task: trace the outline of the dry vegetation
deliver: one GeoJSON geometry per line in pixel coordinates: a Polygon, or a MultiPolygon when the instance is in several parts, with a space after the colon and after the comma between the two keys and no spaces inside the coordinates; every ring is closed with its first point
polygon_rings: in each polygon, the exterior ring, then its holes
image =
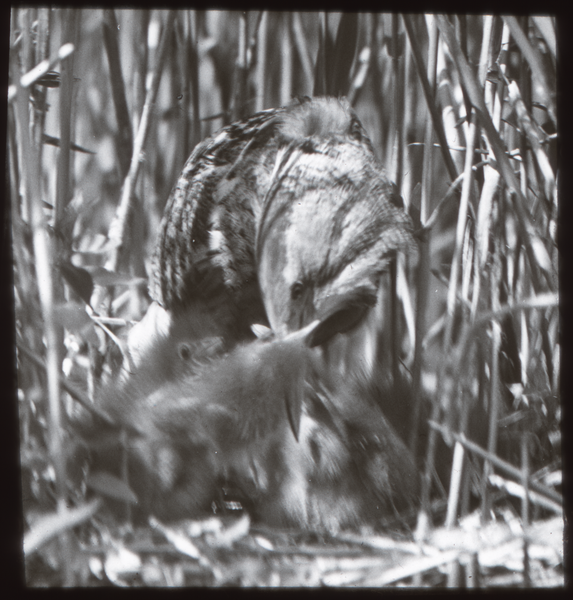
{"type": "Polygon", "coordinates": [[[560,362],[557,262],[556,40],[554,19],[547,17],[427,16],[419,15],[34,9],[12,11],[8,131],[23,502],[28,585],[369,585],[444,586],[561,585],[563,577],[559,374],[560,362]],[[111,530],[98,516],[98,501],[86,502],[80,475],[67,472],[68,422],[81,400],[89,405],[100,380],[111,369],[124,326],[140,319],[147,307],[146,268],[165,201],[186,158],[197,142],[235,119],[306,95],[344,95],[350,99],[392,180],[396,182],[419,232],[420,259],[398,283],[404,343],[398,352],[419,402],[410,426],[412,448],[417,444],[422,413],[429,415],[431,429],[421,449],[422,503],[412,522],[417,542],[364,533],[326,537],[249,528],[247,516],[232,524],[218,518],[171,530],[156,522],[143,533],[111,530]],[[436,459],[451,475],[449,489],[431,492],[436,459]],[[469,441],[479,412],[484,425],[481,445],[469,441]],[[448,448],[436,457],[442,439],[448,448]]]}

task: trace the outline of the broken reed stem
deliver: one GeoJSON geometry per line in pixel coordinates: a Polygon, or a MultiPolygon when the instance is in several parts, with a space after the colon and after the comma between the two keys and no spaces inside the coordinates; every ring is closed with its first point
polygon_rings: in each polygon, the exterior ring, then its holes
{"type": "Polygon", "coordinates": [[[23,541],[23,550],[26,557],[29,557],[38,551],[49,541],[55,537],[86,521],[94,515],[99,510],[102,505],[102,500],[98,498],[88,503],[73,509],[67,509],[60,514],[40,517],[38,520],[26,534],[23,541]]]}
{"type": "MultiPolygon", "coordinates": [[[[65,44],[55,53],[48,59],[45,60],[40,63],[29,72],[21,76],[20,81],[20,86],[25,89],[29,87],[49,72],[64,59],[74,52],[74,48],[73,44],[65,44]]],[[[15,84],[9,85],[8,94],[8,101],[11,102],[16,99],[17,87],[15,84]]]]}

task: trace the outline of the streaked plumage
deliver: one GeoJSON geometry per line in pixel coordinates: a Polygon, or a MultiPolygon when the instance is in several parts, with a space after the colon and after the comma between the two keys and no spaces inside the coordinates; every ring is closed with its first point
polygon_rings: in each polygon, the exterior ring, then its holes
{"type": "Polygon", "coordinates": [[[174,314],[195,298],[194,274],[198,267],[217,273],[225,307],[239,331],[246,336],[251,324],[269,319],[273,329],[281,332],[290,331],[309,323],[321,310],[321,305],[328,296],[364,291],[363,300],[372,304],[379,275],[389,254],[396,249],[410,251],[415,247],[409,218],[397,204],[395,192],[374,155],[371,144],[358,119],[346,101],[329,98],[318,98],[285,108],[263,111],[245,121],[234,124],[197,146],[187,162],[167,204],[156,247],[153,275],[150,290],[153,298],[174,314]]]}

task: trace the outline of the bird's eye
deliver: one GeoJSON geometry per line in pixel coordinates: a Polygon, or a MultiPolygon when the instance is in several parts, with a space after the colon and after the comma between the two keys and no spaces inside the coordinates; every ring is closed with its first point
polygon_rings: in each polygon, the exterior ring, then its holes
{"type": "Polygon", "coordinates": [[[191,349],[189,345],[185,343],[181,343],[178,349],[179,355],[182,360],[186,361],[190,360],[192,354],[191,349]]]}
{"type": "Polygon", "coordinates": [[[291,299],[293,300],[297,300],[302,296],[303,290],[304,288],[302,283],[298,281],[292,285],[291,290],[291,299]]]}

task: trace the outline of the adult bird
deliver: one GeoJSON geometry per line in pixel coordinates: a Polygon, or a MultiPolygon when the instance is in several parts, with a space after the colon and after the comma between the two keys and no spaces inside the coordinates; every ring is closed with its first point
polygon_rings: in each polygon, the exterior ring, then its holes
{"type": "Polygon", "coordinates": [[[166,204],[154,255],[150,291],[153,303],[145,318],[130,336],[130,345],[136,354],[152,342],[159,329],[177,331],[192,306],[202,305],[215,316],[229,344],[250,338],[252,324],[268,324],[281,335],[300,329],[315,319],[329,319],[331,326],[319,342],[327,355],[342,342],[352,345],[350,353],[358,365],[372,340],[371,308],[376,302],[381,277],[395,251],[415,252],[412,224],[375,154],[372,145],[353,109],[345,99],[317,98],[298,101],[288,107],[263,111],[243,121],[232,124],[199,144],[192,152],[166,204]]]}

